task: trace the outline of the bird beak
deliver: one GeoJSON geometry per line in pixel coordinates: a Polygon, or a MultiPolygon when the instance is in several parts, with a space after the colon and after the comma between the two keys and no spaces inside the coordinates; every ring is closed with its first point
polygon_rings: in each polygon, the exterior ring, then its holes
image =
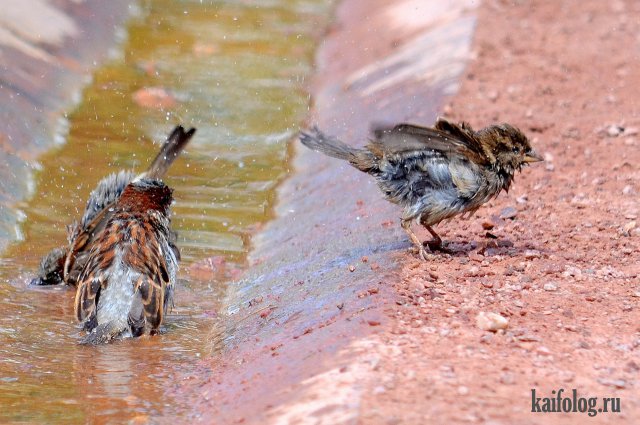
{"type": "Polygon", "coordinates": [[[538,154],[535,151],[531,150],[524,156],[523,161],[525,163],[530,163],[544,161],[544,159],[538,154]]]}

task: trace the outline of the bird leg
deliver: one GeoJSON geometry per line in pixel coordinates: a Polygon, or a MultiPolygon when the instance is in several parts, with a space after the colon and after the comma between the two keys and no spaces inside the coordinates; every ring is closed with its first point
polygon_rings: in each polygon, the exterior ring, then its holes
{"type": "Polygon", "coordinates": [[[414,232],[411,229],[411,219],[404,219],[404,217],[401,221],[401,226],[405,231],[408,235],[417,250],[419,255],[423,260],[428,261],[434,258],[432,255],[428,254],[421,242],[414,232]]]}
{"type": "Polygon", "coordinates": [[[424,241],[431,251],[436,251],[436,250],[444,252],[450,252],[449,250],[442,246],[442,240],[438,234],[434,231],[432,227],[425,222],[424,218],[420,218],[420,224],[426,228],[433,237],[430,241],[424,241]]]}

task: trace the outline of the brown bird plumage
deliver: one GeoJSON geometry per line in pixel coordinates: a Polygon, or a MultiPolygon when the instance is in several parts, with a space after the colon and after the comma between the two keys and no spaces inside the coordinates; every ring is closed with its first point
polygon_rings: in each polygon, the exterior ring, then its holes
{"type": "MultiPolygon", "coordinates": [[[[91,193],[81,220],[73,223],[67,227],[67,235],[68,243],[66,247],[56,248],[43,257],[39,269],[38,276],[31,281],[31,285],[47,285],[64,284],[76,286],[79,274],[85,264],[89,249],[95,238],[103,229],[113,212],[112,208],[126,187],[136,176],[135,172],[122,170],[118,173],[114,173],[102,179],[91,193]]],[[[176,126],[147,170],[136,177],[141,178],[161,179],[192,137],[196,129],[185,132],[183,126],[176,126]]],[[[175,241],[175,235],[172,235],[172,245],[175,241]]]]}
{"type": "Polygon", "coordinates": [[[353,148],[335,138],[328,137],[315,127],[310,133],[301,132],[300,140],[305,146],[336,158],[346,160],[356,168],[373,176],[387,200],[405,208],[400,223],[424,260],[430,258],[423,245],[410,227],[413,220],[423,225],[435,238],[427,243],[431,249],[440,249],[441,239],[431,227],[443,220],[462,214],[472,214],[483,204],[496,196],[503,190],[508,191],[516,172],[529,163],[543,160],[534,150],[525,135],[518,129],[508,124],[493,125],[476,132],[466,123],[455,124],[443,119],[438,119],[433,128],[404,124],[374,128],[374,139],[364,148],[353,148]]]}
{"type": "Polygon", "coordinates": [[[88,333],[81,342],[88,344],[98,344],[122,336],[137,336],[147,333],[156,334],[171,301],[178,264],[175,247],[170,242],[171,235],[169,213],[169,207],[172,201],[172,190],[159,180],[143,178],[129,184],[112,207],[113,212],[102,230],[95,238],[79,277],[75,301],[75,311],[77,319],[84,324],[84,328],[88,333]]]}

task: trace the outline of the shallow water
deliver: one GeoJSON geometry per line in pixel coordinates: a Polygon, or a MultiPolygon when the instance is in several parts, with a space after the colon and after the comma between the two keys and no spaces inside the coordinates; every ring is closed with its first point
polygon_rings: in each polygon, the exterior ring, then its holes
{"type": "Polygon", "coordinates": [[[41,159],[42,168],[35,180],[35,196],[19,208],[27,215],[21,230],[24,241],[10,246],[0,261],[0,422],[39,423],[137,423],[156,422],[159,417],[186,418],[190,408],[167,397],[165,388],[176,385],[174,377],[189,371],[201,357],[216,353],[225,338],[209,338],[215,333],[217,312],[225,291],[225,282],[242,268],[252,230],[270,218],[277,182],[287,173],[287,145],[307,113],[308,96],[302,88],[312,62],[315,34],[327,22],[330,0],[257,0],[199,1],[151,0],[142,3],[126,29],[128,34],[120,49],[121,53],[95,73],[76,110],[67,116],[68,132],[65,144],[41,159]],[[77,346],[78,329],[73,319],[73,291],[63,288],[34,289],[27,286],[41,256],[51,248],[65,243],[65,225],[81,215],[88,194],[101,177],[123,168],[143,170],[175,123],[199,128],[185,154],[174,164],[165,181],[175,189],[174,222],[183,256],[175,310],[169,315],[163,336],[122,342],[96,348],[77,346]],[[137,90],[161,86],[175,105],[163,108],[141,106],[134,100],[137,90]],[[215,255],[217,264],[226,263],[225,271],[191,274],[193,264],[215,255]]]}

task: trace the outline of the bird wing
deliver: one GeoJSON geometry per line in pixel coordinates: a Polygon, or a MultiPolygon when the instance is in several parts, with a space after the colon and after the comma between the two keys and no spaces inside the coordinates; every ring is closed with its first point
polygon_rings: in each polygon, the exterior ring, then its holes
{"type": "Polygon", "coordinates": [[[90,253],[88,260],[79,276],[74,308],[76,317],[79,322],[87,322],[92,320],[95,316],[101,290],[108,284],[108,273],[115,254],[115,249],[113,245],[108,245],[102,244],[94,247],[90,253]]]}
{"type": "Polygon", "coordinates": [[[459,125],[451,123],[440,118],[433,128],[423,127],[405,123],[392,126],[379,126],[373,129],[375,137],[366,148],[379,157],[407,152],[430,150],[441,152],[446,156],[456,155],[480,165],[488,163],[479,142],[475,136],[473,131],[465,122],[459,125]]]}
{"type": "Polygon", "coordinates": [[[139,291],[144,311],[144,315],[152,330],[156,330],[162,322],[165,311],[165,298],[169,287],[173,286],[167,263],[167,256],[163,249],[171,249],[169,243],[163,243],[158,236],[158,226],[165,226],[165,224],[160,224],[154,219],[166,220],[166,218],[155,217],[151,220],[142,222],[135,222],[130,229],[131,243],[124,255],[124,263],[134,271],[138,272],[140,276],[135,285],[135,291],[139,291]]]}
{"type": "Polygon", "coordinates": [[[134,292],[139,292],[143,306],[145,318],[154,330],[158,328],[163,319],[165,294],[167,287],[172,285],[161,241],[158,236],[158,226],[166,227],[165,223],[158,223],[157,218],[152,212],[147,221],[138,217],[116,215],[108,224],[92,247],[87,261],[80,275],[75,303],[76,318],[80,321],[90,320],[96,313],[100,291],[109,284],[109,271],[117,252],[121,252],[121,258],[125,265],[138,277],[134,282],[134,292]]]}
{"type": "Polygon", "coordinates": [[[115,208],[116,201],[114,201],[95,214],[92,220],[83,227],[76,226],[70,231],[74,232],[68,237],[71,240],[64,264],[63,274],[65,283],[72,285],[76,285],[76,279],[79,279],[78,273],[84,272],[80,268],[84,269],[87,263],[83,263],[77,260],[86,255],[88,250],[92,249],[94,243],[98,237],[100,237],[107,224],[115,213],[115,208]]]}
{"type": "Polygon", "coordinates": [[[115,259],[120,242],[125,232],[125,223],[119,220],[114,219],[105,224],[104,230],[91,236],[97,240],[90,247],[86,259],[78,275],[75,303],[75,308],[76,318],[81,322],[88,322],[95,318],[98,303],[101,290],[107,287],[109,283],[109,277],[110,269],[115,259]]]}
{"type": "Polygon", "coordinates": [[[102,231],[114,213],[114,207],[124,189],[132,180],[142,178],[162,178],[170,166],[191,139],[197,129],[192,128],[187,131],[181,126],[176,126],[173,130],[152,162],[147,171],[136,177],[132,171],[122,171],[112,174],[101,180],[91,193],[80,224],[76,226],[69,238],[71,241],[64,265],[63,275],[64,281],[75,286],[75,278],[74,268],[77,258],[84,252],[91,247],[96,238],[102,231]]]}
{"type": "Polygon", "coordinates": [[[100,274],[101,275],[93,275],[85,279],[80,281],[76,293],[74,309],[76,317],[79,322],[89,321],[96,313],[96,307],[99,299],[99,295],[103,284],[105,282],[104,275],[100,274]]]}

